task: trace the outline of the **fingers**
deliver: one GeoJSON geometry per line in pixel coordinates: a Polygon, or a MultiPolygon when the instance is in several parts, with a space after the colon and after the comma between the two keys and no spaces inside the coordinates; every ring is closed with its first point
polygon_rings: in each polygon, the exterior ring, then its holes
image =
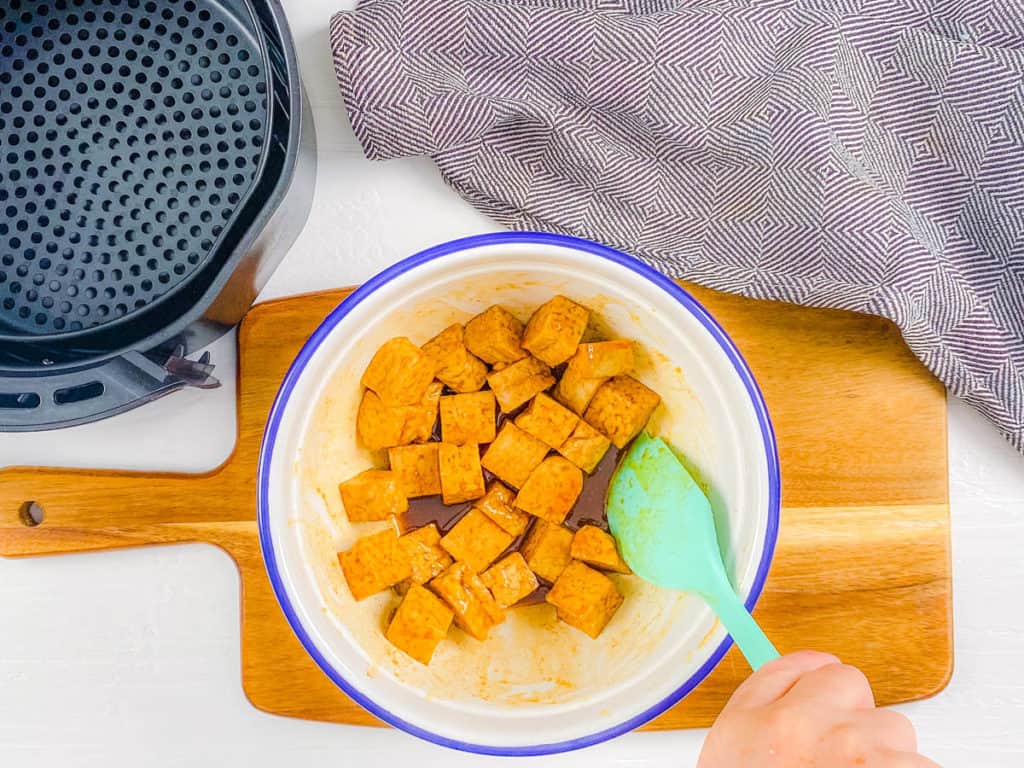
{"type": "Polygon", "coordinates": [[[841,664],[827,665],[803,675],[793,686],[787,698],[794,697],[796,701],[811,702],[820,702],[832,708],[861,709],[869,709],[874,707],[874,697],[867,679],[861,671],[852,666],[841,664]]]}
{"type": "Polygon", "coordinates": [[[746,709],[768,705],[776,701],[787,693],[802,676],[829,665],[839,665],[839,659],[832,655],[813,651],[799,651],[782,657],[766,664],[742,683],[734,693],[724,710],[737,709],[746,709]]]}
{"type": "Polygon", "coordinates": [[[918,746],[916,732],[909,719],[900,713],[893,710],[882,709],[856,711],[851,720],[852,724],[861,732],[873,734],[875,743],[881,748],[897,752],[916,753],[918,746]]]}

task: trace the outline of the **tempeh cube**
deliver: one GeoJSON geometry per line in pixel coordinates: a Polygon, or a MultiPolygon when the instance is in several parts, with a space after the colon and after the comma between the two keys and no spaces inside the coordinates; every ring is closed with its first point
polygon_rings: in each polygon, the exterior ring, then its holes
{"type": "Polygon", "coordinates": [[[425,344],[421,349],[434,361],[436,368],[435,377],[455,391],[461,393],[476,392],[482,388],[486,380],[487,368],[485,363],[470,353],[464,343],[464,327],[460,324],[453,324],[425,344]]]}
{"type": "Polygon", "coordinates": [[[411,581],[417,584],[424,584],[442,572],[452,564],[452,558],[440,545],[440,535],[435,524],[431,524],[415,530],[400,537],[399,544],[409,561],[411,569],[411,581]]]}
{"type": "Polygon", "coordinates": [[[572,558],[583,562],[596,568],[621,573],[631,573],[630,569],[619,554],[616,541],[612,535],[594,525],[584,525],[575,534],[572,542],[571,553],[572,558]]]}
{"type": "Polygon", "coordinates": [[[434,379],[435,365],[434,361],[406,337],[397,337],[390,340],[380,347],[373,357],[362,377],[362,385],[377,393],[385,405],[412,405],[420,403],[426,392],[428,387],[434,379]]]}
{"type": "Polygon", "coordinates": [[[618,376],[610,380],[597,390],[584,415],[584,420],[607,437],[616,447],[621,449],[641,431],[660,402],[660,396],[637,380],[628,376],[618,376]]]}
{"type": "Polygon", "coordinates": [[[575,352],[586,329],[590,312],[584,307],[559,294],[537,309],[531,317],[524,331],[522,342],[522,347],[551,367],[567,361],[575,352]]]}
{"type": "Polygon", "coordinates": [[[581,493],[583,484],[583,472],[563,456],[552,456],[545,459],[530,475],[526,482],[521,488],[514,503],[517,508],[555,524],[561,524],[581,493]]]}
{"type": "Polygon", "coordinates": [[[357,435],[361,443],[370,450],[375,450],[414,443],[426,442],[430,439],[437,419],[438,404],[443,386],[440,382],[433,382],[419,404],[413,405],[387,406],[373,390],[365,390],[357,412],[357,435]]]}
{"type": "Polygon", "coordinates": [[[634,353],[633,342],[629,340],[608,341],[580,344],[568,365],[582,378],[608,378],[628,373],[634,368],[634,353]]]}
{"type": "Polygon", "coordinates": [[[471,393],[442,396],[440,402],[440,415],[443,441],[457,445],[478,444],[490,443],[494,440],[496,431],[495,396],[490,390],[471,393]]]}
{"type": "Polygon", "coordinates": [[[535,575],[530,569],[521,553],[513,552],[492,566],[481,575],[481,580],[490,590],[499,606],[506,608],[511,606],[533,593],[538,588],[539,584],[535,575]]]}
{"type": "Polygon", "coordinates": [[[529,435],[509,421],[502,426],[496,438],[487,448],[481,460],[481,465],[502,480],[517,488],[524,484],[532,471],[537,467],[548,453],[548,448],[544,443],[529,435]]]}
{"type": "Polygon", "coordinates": [[[487,486],[487,492],[484,497],[474,502],[474,506],[480,510],[503,529],[514,537],[524,532],[531,518],[528,514],[514,508],[513,503],[516,493],[499,481],[494,480],[487,486]]]}
{"type": "Polygon", "coordinates": [[[408,558],[400,546],[397,534],[392,528],[359,538],[350,549],[338,554],[340,564],[353,597],[358,601],[411,577],[411,566],[408,558]]]}
{"type": "Polygon", "coordinates": [[[488,375],[488,382],[495,395],[502,410],[507,413],[514,410],[554,384],[555,380],[546,364],[533,357],[527,357],[506,367],[499,371],[494,371],[488,375]]]}
{"type": "Polygon", "coordinates": [[[560,619],[584,632],[592,638],[597,638],[622,603],[623,597],[612,580],[605,575],[577,561],[573,561],[563,571],[546,597],[547,602],[555,606],[560,619]]]}
{"type": "Polygon", "coordinates": [[[447,443],[439,443],[439,466],[443,503],[449,505],[481,498],[486,493],[485,484],[480,462],[479,448],[474,444],[458,446],[447,443]]]}
{"type": "Polygon", "coordinates": [[[456,563],[428,585],[453,609],[456,623],[465,631],[478,640],[485,640],[490,629],[504,620],[504,613],[478,575],[470,570],[465,563],[456,563]]]}
{"type": "Polygon", "coordinates": [[[386,637],[391,643],[417,661],[425,665],[429,663],[436,647],[447,634],[454,615],[453,611],[433,593],[421,586],[414,585],[406,593],[386,631],[386,637]]]}
{"type": "Polygon", "coordinates": [[[563,526],[550,523],[544,520],[537,520],[527,536],[520,550],[530,569],[540,578],[553,583],[561,574],[571,560],[570,554],[573,537],[573,533],[563,526]]]}
{"type": "Polygon", "coordinates": [[[543,442],[553,449],[558,449],[572,433],[579,421],[579,417],[542,392],[535,396],[528,406],[515,420],[515,424],[529,434],[543,442]]]}
{"type": "Polygon", "coordinates": [[[363,393],[357,412],[357,436],[360,443],[370,450],[378,450],[383,448],[402,444],[406,431],[406,423],[409,413],[407,406],[390,407],[384,404],[376,393],[367,389],[363,393]]]}
{"type": "Polygon", "coordinates": [[[444,386],[437,380],[428,386],[426,394],[418,404],[405,407],[409,410],[403,434],[403,444],[426,442],[431,439],[438,418],[439,402],[444,386]]]}
{"type": "Polygon", "coordinates": [[[577,414],[582,414],[598,389],[607,381],[603,378],[585,378],[576,373],[571,365],[565,370],[554,391],[554,398],[569,408],[577,414]]]}
{"type": "Polygon", "coordinates": [[[489,364],[514,362],[526,356],[526,352],[521,348],[521,339],[523,331],[523,324],[502,306],[494,305],[489,308],[466,323],[463,336],[464,344],[472,354],[489,364]]]}
{"type": "Polygon", "coordinates": [[[610,441],[586,422],[581,420],[572,434],[562,445],[558,450],[560,454],[589,474],[594,471],[605,455],[610,445],[610,441]]]}
{"type": "Polygon", "coordinates": [[[440,545],[457,561],[465,563],[474,573],[480,573],[493,563],[496,558],[512,544],[513,536],[504,530],[480,510],[475,507],[470,509],[440,541],[440,545]]]}
{"type": "Polygon", "coordinates": [[[424,443],[388,448],[389,465],[392,471],[397,477],[407,497],[412,498],[441,494],[439,463],[439,443],[424,443]]]}
{"type": "Polygon", "coordinates": [[[400,514],[408,509],[407,495],[398,475],[388,470],[369,469],[340,484],[339,490],[346,515],[351,522],[361,522],[386,520],[392,515],[400,514]]]}

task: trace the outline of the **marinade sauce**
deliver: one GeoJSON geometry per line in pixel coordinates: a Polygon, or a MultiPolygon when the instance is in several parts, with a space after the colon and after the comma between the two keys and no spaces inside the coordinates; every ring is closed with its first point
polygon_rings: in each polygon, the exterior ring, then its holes
{"type": "MultiPolygon", "coordinates": [[[[619,458],[620,452],[612,446],[590,476],[585,475],[581,494],[563,524],[573,532],[585,525],[595,525],[608,532],[605,504],[606,493],[619,458]]],[[[405,533],[433,523],[444,536],[472,507],[472,501],[449,506],[443,503],[440,496],[425,497],[409,499],[407,511],[397,518],[401,532],[405,533]]],[[[520,536],[510,547],[508,551],[516,550],[524,536],[520,536]]],[[[495,477],[484,469],[485,480],[489,484],[495,477]]]]}
{"type": "MultiPolygon", "coordinates": [[[[605,501],[608,488],[621,452],[611,447],[591,475],[585,475],[581,494],[564,521],[566,527],[574,532],[584,525],[594,525],[608,532],[605,501]]],[[[407,511],[397,518],[401,532],[405,533],[434,523],[443,536],[474,506],[470,502],[446,506],[438,496],[409,499],[407,511]]],[[[541,580],[541,587],[516,604],[522,606],[543,602],[550,585],[541,580]]],[[[497,559],[519,549],[535,522],[531,521],[527,528],[497,559]]],[[[484,469],[485,480],[488,484],[494,477],[484,469]]]]}

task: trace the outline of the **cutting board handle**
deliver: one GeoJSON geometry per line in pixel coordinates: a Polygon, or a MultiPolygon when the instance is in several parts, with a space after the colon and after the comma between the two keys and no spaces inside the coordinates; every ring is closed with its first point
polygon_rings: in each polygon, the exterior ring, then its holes
{"type": "Polygon", "coordinates": [[[0,471],[0,555],[11,557],[76,552],[154,544],[217,540],[211,533],[225,522],[255,520],[252,505],[239,502],[239,478],[232,478],[229,492],[224,475],[230,472],[225,465],[205,475],[16,467],[0,471]]]}

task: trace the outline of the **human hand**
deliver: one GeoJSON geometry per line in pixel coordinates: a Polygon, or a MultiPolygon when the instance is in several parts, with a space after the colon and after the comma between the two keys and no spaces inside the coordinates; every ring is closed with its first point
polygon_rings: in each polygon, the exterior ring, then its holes
{"type": "Polygon", "coordinates": [[[787,655],[765,665],[739,686],[709,732],[697,768],[939,768],[935,763],[918,754],[915,730],[907,718],[893,710],[876,709],[871,688],[863,673],[828,654],[806,651],[787,655]]]}

